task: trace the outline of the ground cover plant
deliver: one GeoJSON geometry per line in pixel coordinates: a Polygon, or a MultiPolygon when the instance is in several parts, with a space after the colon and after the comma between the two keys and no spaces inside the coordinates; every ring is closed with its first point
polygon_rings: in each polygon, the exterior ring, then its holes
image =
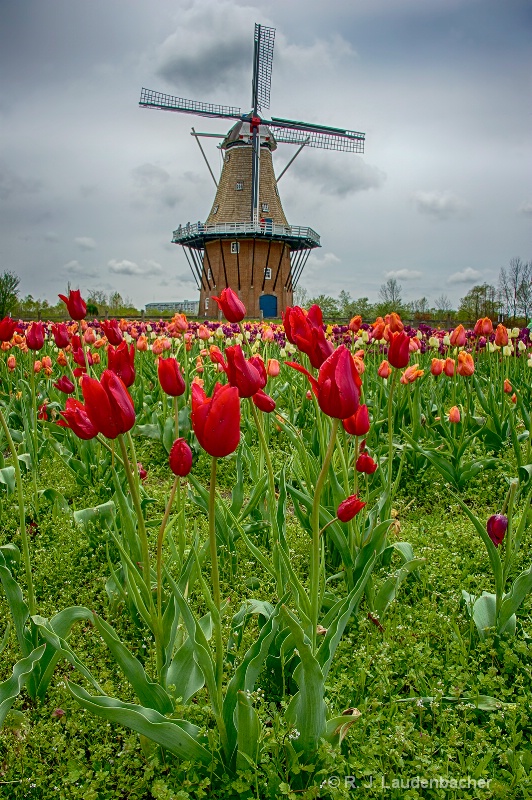
{"type": "Polygon", "coordinates": [[[325,326],[319,307],[287,309],[282,326],[248,323],[238,297],[228,288],[217,298],[224,320],[194,324],[177,314],[170,323],[86,320],[86,306],[78,291],[64,297],[70,323],[0,322],[1,362],[0,564],[2,627],[0,693],[0,796],[25,798],[350,797],[355,790],[368,797],[530,797],[531,791],[530,700],[531,531],[530,338],[528,329],[509,331],[482,318],[472,330],[407,329],[395,313],[366,326],[357,317],[347,326],[325,326]]]}

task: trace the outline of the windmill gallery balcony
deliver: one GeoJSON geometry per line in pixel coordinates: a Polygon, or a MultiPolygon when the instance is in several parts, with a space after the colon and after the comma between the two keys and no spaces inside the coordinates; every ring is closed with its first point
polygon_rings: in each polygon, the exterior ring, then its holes
{"type": "Polygon", "coordinates": [[[196,249],[203,249],[206,242],[218,239],[229,239],[255,237],[285,242],[291,250],[312,249],[320,246],[320,237],[312,228],[297,226],[276,224],[266,218],[258,222],[231,222],[212,224],[206,224],[199,222],[178,227],[173,233],[172,239],[173,243],[196,249]]]}

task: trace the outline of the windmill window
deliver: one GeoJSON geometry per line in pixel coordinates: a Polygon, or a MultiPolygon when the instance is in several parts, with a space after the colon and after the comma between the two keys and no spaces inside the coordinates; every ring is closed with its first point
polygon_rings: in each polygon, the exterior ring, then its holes
{"type": "Polygon", "coordinates": [[[212,273],[210,268],[208,268],[207,273],[207,279],[210,280],[212,279],[212,273]]]}
{"type": "Polygon", "coordinates": [[[238,242],[231,242],[231,253],[234,254],[238,254],[240,251],[240,246],[238,242]]]}
{"type": "Polygon", "coordinates": [[[211,213],[216,214],[219,208],[219,205],[215,205],[213,208],[213,212],[211,213]]]}
{"type": "Polygon", "coordinates": [[[206,297],[204,303],[204,308],[207,313],[209,306],[209,299],[210,298],[206,297]]]}
{"type": "Polygon", "coordinates": [[[272,275],[272,271],[271,268],[268,267],[264,269],[264,276],[265,280],[267,280],[271,279],[272,275]]]}
{"type": "Polygon", "coordinates": [[[236,190],[238,191],[242,191],[244,187],[244,182],[242,181],[237,181],[236,184],[236,190]]]}
{"type": "Polygon", "coordinates": [[[269,204],[267,203],[262,203],[261,206],[261,211],[264,212],[269,212],[269,204]]]}

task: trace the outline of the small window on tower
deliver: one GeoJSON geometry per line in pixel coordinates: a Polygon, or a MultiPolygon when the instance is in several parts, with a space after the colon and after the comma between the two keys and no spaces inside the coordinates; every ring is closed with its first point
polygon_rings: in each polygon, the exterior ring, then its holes
{"type": "Polygon", "coordinates": [[[267,203],[262,203],[261,206],[261,211],[264,212],[269,212],[269,204],[267,203]]]}
{"type": "Polygon", "coordinates": [[[239,242],[231,242],[231,253],[234,254],[238,254],[240,251],[240,247],[239,242]]]}
{"type": "Polygon", "coordinates": [[[264,269],[264,276],[265,280],[270,280],[272,276],[272,273],[271,268],[268,267],[264,269]]]}
{"type": "Polygon", "coordinates": [[[213,209],[212,213],[215,214],[216,214],[219,208],[219,206],[218,204],[214,206],[213,209]]]}
{"type": "Polygon", "coordinates": [[[206,297],[204,302],[204,306],[205,312],[207,312],[209,307],[209,297],[206,297]]]}
{"type": "Polygon", "coordinates": [[[236,184],[236,190],[238,191],[242,191],[244,187],[244,182],[242,181],[237,181],[236,184]]]}
{"type": "Polygon", "coordinates": [[[210,268],[208,268],[207,273],[207,279],[210,280],[212,279],[212,273],[210,268]]]}

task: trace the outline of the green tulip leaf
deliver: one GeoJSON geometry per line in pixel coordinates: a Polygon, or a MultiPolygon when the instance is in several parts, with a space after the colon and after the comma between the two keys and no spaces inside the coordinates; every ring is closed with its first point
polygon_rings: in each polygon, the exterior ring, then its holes
{"type": "Polygon", "coordinates": [[[125,703],[107,696],[91,696],[80,686],[69,682],[68,687],[71,693],[81,706],[92,713],[104,719],[131,729],[155,742],[185,761],[195,761],[208,766],[212,760],[212,755],[198,740],[200,736],[200,728],[184,720],[174,719],[167,719],[156,710],[133,704],[125,703]]]}
{"type": "Polygon", "coordinates": [[[35,649],[27,656],[20,660],[14,665],[11,677],[0,684],[0,728],[1,728],[8,713],[16,698],[28,679],[29,675],[33,672],[36,662],[38,662],[45,650],[45,646],[43,645],[35,649]]]}

